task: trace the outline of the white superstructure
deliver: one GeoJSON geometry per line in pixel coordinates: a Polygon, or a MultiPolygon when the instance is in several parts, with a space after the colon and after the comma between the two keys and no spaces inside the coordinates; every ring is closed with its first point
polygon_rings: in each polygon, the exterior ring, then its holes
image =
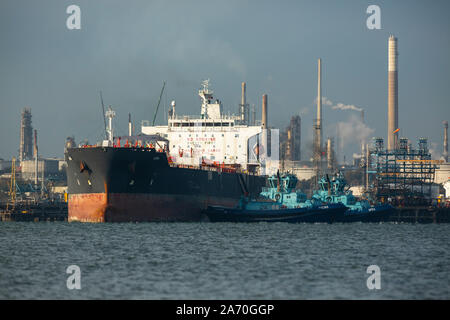
{"type": "Polygon", "coordinates": [[[249,126],[248,119],[244,119],[239,115],[223,115],[221,102],[213,97],[213,92],[209,87],[209,80],[202,81],[202,87],[198,93],[201,99],[201,116],[178,116],[175,111],[175,101],[172,101],[168,116],[168,125],[160,126],[151,126],[148,121],[143,121],[141,130],[143,134],[153,135],[157,134],[169,140],[170,155],[175,163],[196,166],[203,162],[230,165],[240,165],[242,169],[246,170],[251,166],[258,166],[258,135],[263,131],[260,125],[249,126]]]}

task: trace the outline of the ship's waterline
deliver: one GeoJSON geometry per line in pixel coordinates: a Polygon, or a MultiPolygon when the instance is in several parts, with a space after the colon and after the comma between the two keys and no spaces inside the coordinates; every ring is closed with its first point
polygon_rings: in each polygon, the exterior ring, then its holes
{"type": "Polygon", "coordinates": [[[210,203],[219,204],[225,206],[234,206],[238,204],[238,199],[228,198],[197,196],[177,194],[151,194],[141,193],[137,194],[115,193],[110,194],[100,193],[95,193],[91,194],[74,194],[69,196],[69,208],[68,222],[90,222],[94,223],[99,222],[196,222],[204,220],[206,217],[202,212],[210,203]]]}

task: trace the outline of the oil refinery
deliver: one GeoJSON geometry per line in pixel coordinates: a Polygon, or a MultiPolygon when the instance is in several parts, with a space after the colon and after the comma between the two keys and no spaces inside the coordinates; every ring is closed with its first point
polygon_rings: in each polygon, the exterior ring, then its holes
{"type": "MultiPolygon", "coordinates": [[[[372,137],[372,141],[360,140],[360,154],[353,154],[353,164],[341,163],[338,158],[335,145],[340,135],[323,137],[325,130],[323,102],[329,104],[323,96],[322,78],[323,62],[320,57],[317,61],[317,86],[316,111],[312,133],[312,145],[301,141],[309,127],[302,126],[301,114],[291,115],[288,126],[282,130],[271,126],[268,116],[268,94],[262,93],[261,120],[256,120],[257,108],[253,105],[251,110],[247,97],[247,83],[242,81],[240,100],[236,114],[225,114],[222,102],[210,87],[210,80],[204,80],[198,93],[201,103],[199,117],[180,114],[176,107],[177,103],[173,100],[167,110],[167,125],[157,125],[155,121],[166,83],[164,83],[152,122],[143,119],[140,134],[134,135],[134,125],[129,114],[127,136],[115,136],[112,121],[116,114],[110,106],[106,111],[101,97],[106,139],[97,145],[105,147],[141,146],[143,137],[160,136],[169,163],[186,169],[207,166],[254,176],[269,176],[279,172],[295,174],[299,180],[298,185],[305,193],[311,196],[322,176],[342,173],[348,178],[350,190],[359,198],[391,204],[398,208],[423,207],[449,207],[449,196],[448,191],[450,168],[448,162],[448,121],[443,122],[443,150],[441,159],[432,159],[427,138],[420,138],[415,147],[413,141],[405,137],[400,138],[398,90],[398,39],[392,35],[388,37],[388,52],[387,146],[382,137],[372,137]],[[313,154],[310,159],[304,154],[313,154]]],[[[17,204],[32,202],[36,204],[49,200],[63,203],[72,197],[67,189],[67,159],[50,159],[38,155],[38,130],[33,130],[31,108],[24,108],[21,115],[19,155],[17,160],[1,161],[2,177],[5,186],[2,197],[2,207],[5,212],[17,204]]],[[[77,148],[74,137],[67,137],[65,151],[77,148]]],[[[361,123],[367,122],[363,109],[354,107],[361,112],[361,123]]],[[[89,147],[88,142],[81,142],[78,147],[89,147]]],[[[87,180],[90,186],[94,182],[87,180]]]]}

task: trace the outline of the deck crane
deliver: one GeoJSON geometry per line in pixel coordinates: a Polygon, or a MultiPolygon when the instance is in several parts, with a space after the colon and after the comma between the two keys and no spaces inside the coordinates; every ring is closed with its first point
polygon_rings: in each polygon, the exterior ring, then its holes
{"type": "Polygon", "coordinates": [[[164,80],[163,84],[159,98],[155,112],[153,119],[152,126],[154,126],[157,114],[160,104],[163,92],[164,92],[166,82],[164,80]]]}
{"type": "Polygon", "coordinates": [[[105,138],[108,139],[107,127],[105,114],[105,110],[102,94],[101,90],[100,92],[100,97],[102,109],[102,113],[104,122],[105,138]]]}

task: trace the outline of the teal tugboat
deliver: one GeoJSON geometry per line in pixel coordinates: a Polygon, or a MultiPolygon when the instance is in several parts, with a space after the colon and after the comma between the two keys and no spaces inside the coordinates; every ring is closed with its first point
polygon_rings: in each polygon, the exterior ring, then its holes
{"type": "Polygon", "coordinates": [[[388,221],[395,210],[391,205],[385,204],[379,204],[371,205],[369,201],[365,200],[357,200],[350,189],[342,173],[339,172],[330,180],[327,174],[318,181],[319,188],[311,198],[331,204],[343,203],[349,209],[336,217],[335,222],[379,222],[388,221]]]}
{"type": "Polygon", "coordinates": [[[325,203],[318,199],[314,199],[308,200],[305,194],[300,191],[294,189],[297,183],[297,179],[294,175],[288,174],[281,176],[278,172],[277,175],[268,178],[269,187],[265,187],[260,194],[261,199],[257,200],[250,200],[247,196],[242,197],[238,206],[233,208],[218,206],[209,206],[204,212],[212,222],[289,222],[332,223],[347,210],[347,207],[340,203],[325,203]]]}

